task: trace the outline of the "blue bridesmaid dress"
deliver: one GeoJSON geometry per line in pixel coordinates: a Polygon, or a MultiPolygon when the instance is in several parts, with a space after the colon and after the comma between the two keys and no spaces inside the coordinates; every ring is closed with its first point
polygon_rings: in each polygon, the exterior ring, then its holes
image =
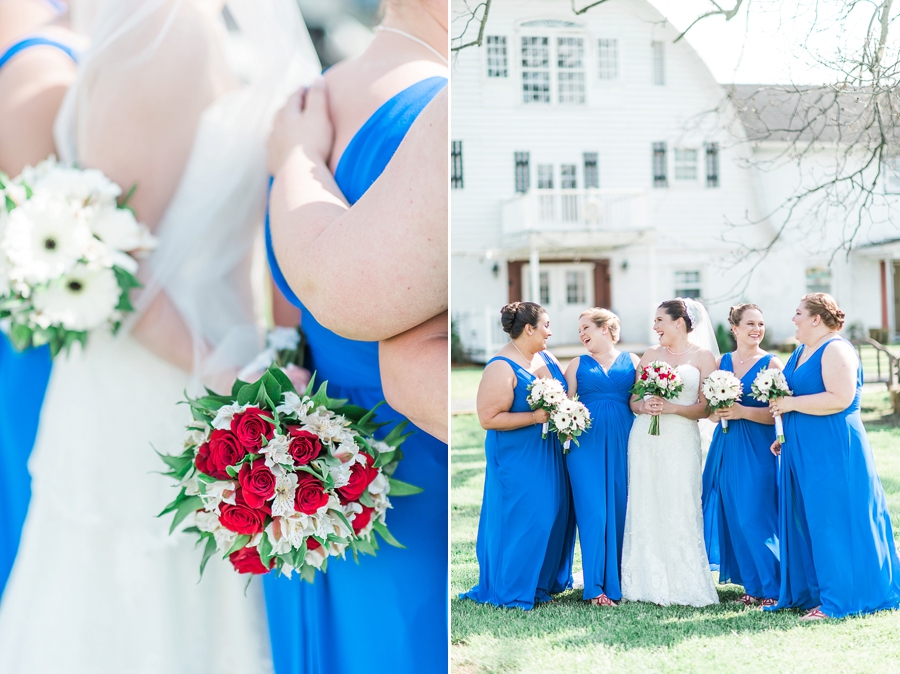
{"type": "MultiPolygon", "coordinates": [[[[775,439],[774,427],[745,419],[728,421],[728,434],[724,433],[720,424],[716,425],[703,476],[703,492],[702,497],[707,549],[711,548],[710,533],[717,540],[720,583],[730,582],[744,586],[747,595],[759,598],[774,598],[778,596],[780,581],[778,558],[778,508],[777,459],[769,450],[775,439]]],[[[736,401],[746,407],[768,407],[767,403],[758,402],[749,395],[753,381],[759,372],[767,367],[773,356],[765,355],[741,377],[744,394],[736,401]]],[[[721,359],[719,369],[734,372],[732,353],[725,353],[721,359]]]]}
{"type": "MultiPolygon", "coordinates": [[[[540,425],[531,425],[513,430],[488,430],[485,437],[486,476],[476,544],[476,553],[479,564],[479,583],[459,598],[505,607],[529,610],[537,603],[549,601],[558,581],[559,566],[566,540],[569,515],[568,490],[561,445],[553,433],[542,439],[540,425]]],[[[510,359],[498,355],[488,363],[500,360],[508,362],[517,376],[511,413],[530,412],[527,387],[535,380],[535,376],[510,359]]],[[[565,385],[565,378],[558,365],[545,351],[542,356],[553,376],[565,385]]]]}
{"type": "MultiPolygon", "coordinates": [[[[822,416],[791,412],[784,415],[785,443],[782,447],[782,475],[779,498],[779,526],[781,549],[781,579],[778,603],[772,610],[791,607],[810,609],[821,605],[821,611],[833,618],[899,607],[900,603],[900,568],[885,497],[859,411],[863,374],[860,365],[857,370],[856,396],[848,408],[838,413],[822,416]]],[[[810,395],[825,392],[821,362],[823,351],[832,340],[819,347],[802,366],[796,363],[806,347],[796,349],[783,370],[793,395],[810,395]]]]}
{"type": "Polygon", "coordinates": [[[635,377],[635,369],[629,352],[621,352],[607,373],[591,356],[581,356],[576,374],[578,399],[589,408],[592,419],[592,427],[579,437],[580,447],[573,444],[565,458],[573,496],[575,514],[580,540],[584,581],[583,599],[588,600],[605,594],[615,602],[621,599],[620,577],[627,494],[627,453],[628,439],[635,416],[629,405],[635,377]]]}
{"type": "MultiPolygon", "coordinates": [[[[41,409],[51,370],[51,359],[49,345],[30,349],[21,353],[15,350],[6,335],[0,333],[0,462],[3,466],[0,476],[0,596],[3,591],[16,556],[31,494],[31,480],[27,467],[27,462],[35,441],[41,409]]],[[[0,69],[16,55],[29,48],[47,46],[58,49],[76,61],[76,55],[70,46],[43,37],[35,36],[17,41],[0,55],[0,69]]]]}
{"type": "MultiPolygon", "coordinates": [[[[263,580],[276,674],[352,674],[407,673],[444,670],[448,656],[447,579],[448,540],[448,492],[447,445],[419,430],[403,446],[404,457],[394,476],[424,489],[422,494],[394,498],[386,519],[392,533],[407,549],[399,549],[382,543],[376,557],[361,555],[359,566],[351,559],[330,561],[326,574],[317,574],[314,584],[268,575],[263,580]]],[[[302,311],[302,324],[309,348],[308,368],[318,372],[317,382],[328,381],[328,394],[368,408],[383,400],[377,343],[348,340],[321,326],[291,290],[279,269],[267,222],[266,239],[269,263],[277,286],[302,311]]],[[[416,117],[448,81],[434,76],[405,89],[381,106],[356,133],[341,158],[334,177],[351,205],[361,197],[383,171],[416,117]]],[[[378,421],[399,421],[403,417],[384,405],[377,414],[378,421]]]]}

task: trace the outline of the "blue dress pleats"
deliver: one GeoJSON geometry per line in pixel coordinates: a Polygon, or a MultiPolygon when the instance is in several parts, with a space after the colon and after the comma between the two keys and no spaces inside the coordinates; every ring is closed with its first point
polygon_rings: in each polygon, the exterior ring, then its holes
{"type": "MultiPolygon", "coordinates": [[[[561,445],[554,434],[542,439],[540,425],[531,425],[514,430],[488,430],[485,439],[486,473],[476,546],[479,569],[479,583],[459,598],[511,608],[531,609],[537,603],[549,601],[551,593],[559,590],[561,570],[560,559],[565,557],[564,549],[567,545],[567,524],[569,520],[568,490],[561,445]]],[[[512,360],[497,356],[489,362],[501,360],[511,364],[517,379],[511,412],[529,412],[527,387],[536,377],[512,360]]],[[[564,374],[545,351],[542,355],[553,376],[565,385],[564,374]]]]}
{"type": "MultiPolygon", "coordinates": [[[[409,430],[418,430],[403,446],[404,457],[394,476],[425,489],[420,495],[394,498],[386,521],[392,533],[407,548],[399,549],[382,543],[376,557],[362,555],[358,565],[352,560],[330,560],[326,574],[318,574],[314,584],[266,575],[264,587],[276,674],[351,674],[408,673],[445,670],[448,654],[447,591],[448,525],[447,445],[410,425],[409,430]]],[[[269,262],[277,287],[302,311],[302,324],[309,348],[308,368],[318,371],[318,382],[328,381],[328,394],[370,408],[384,399],[378,363],[378,343],[345,339],[322,326],[291,291],[279,269],[267,225],[266,238],[269,262]]],[[[432,77],[403,90],[379,108],[351,140],[338,165],[334,178],[352,205],[382,173],[417,115],[447,83],[446,78],[432,77]]],[[[375,418],[380,421],[400,421],[401,415],[383,405],[375,418]]]]}
{"type": "MultiPolygon", "coordinates": [[[[784,415],[785,443],[782,448],[782,472],[779,496],[779,524],[781,551],[781,581],[777,609],[791,607],[810,609],[820,605],[826,616],[839,617],[898,607],[900,603],[900,568],[885,497],[859,411],[863,374],[858,366],[856,396],[848,408],[838,413],[822,416],[791,412],[784,415]]],[[[794,395],[809,395],[824,392],[821,360],[827,341],[801,365],[796,365],[805,347],[795,350],[785,367],[785,376],[794,395]]]]}
{"type": "Polygon", "coordinates": [[[576,374],[578,398],[589,409],[592,419],[592,427],[579,437],[580,446],[573,444],[565,459],[573,497],[575,515],[581,547],[584,582],[583,598],[587,600],[605,594],[614,601],[621,600],[620,576],[627,496],[627,450],[629,434],[635,417],[629,405],[636,372],[630,354],[622,352],[607,372],[590,356],[581,356],[576,374]]]}
{"type": "MultiPolygon", "coordinates": [[[[724,433],[720,423],[716,426],[704,470],[702,498],[707,549],[711,558],[716,553],[719,570],[719,581],[743,585],[747,594],[756,597],[774,598],[779,595],[777,458],[769,450],[775,439],[774,426],[743,419],[729,420],[728,433],[724,433]]],[[[767,403],[758,402],[750,396],[751,386],[757,374],[768,366],[772,356],[768,355],[759,360],[741,379],[743,394],[736,402],[746,407],[767,407],[767,403]]],[[[719,369],[733,372],[732,353],[722,355],[719,369]]]]}
{"type": "MultiPolygon", "coordinates": [[[[20,353],[14,349],[5,334],[0,334],[0,462],[4,467],[0,474],[0,596],[3,591],[16,556],[31,494],[31,481],[27,463],[35,441],[42,405],[51,370],[50,346],[29,349],[20,353]]],[[[13,44],[0,55],[0,69],[16,55],[27,49],[40,46],[49,46],[60,50],[75,60],[75,52],[66,44],[37,36],[23,39],[13,44]]]]}

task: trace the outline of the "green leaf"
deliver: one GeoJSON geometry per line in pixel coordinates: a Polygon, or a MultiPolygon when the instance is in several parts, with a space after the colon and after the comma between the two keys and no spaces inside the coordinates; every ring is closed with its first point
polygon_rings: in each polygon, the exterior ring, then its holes
{"type": "Polygon", "coordinates": [[[302,579],[311,584],[314,583],[316,571],[315,567],[305,564],[298,570],[302,579]]]}
{"type": "Polygon", "coordinates": [[[241,388],[248,385],[247,383],[237,378],[232,387],[231,394],[231,398],[234,399],[236,398],[241,388]]]}
{"type": "Polygon", "coordinates": [[[253,383],[245,385],[238,391],[237,400],[237,405],[248,405],[256,400],[263,380],[259,380],[253,383]]]}
{"type": "Polygon", "coordinates": [[[360,497],[359,502],[363,505],[368,507],[373,508],[375,505],[368,491],[364,491],[360,497]]]}
{"type": "Polygon", "coordinates": [[[138,186],[138,182],[134,182],[124,195],[119,198],[118,203],[118,208],[123,209],[127,209],[132,210],[132,213],[134,213],[133,209],[129,209],[129,203],[135,192],[138,186]]]}
{"type": "Polygon", "coordinates": [[[396,496],[406,496],[421,493],[423,489],[402,481],[396,479],[392,477],[389,478],[390,490],[389,494],[391,497],[396,496]]]}
{"type": "Polygon", "coordinates": [[[268,567],[269,563],[273,556],[273,549],[270,541],[268,535],[264,532],[259,541],[258,548],[261,560],[264,566],[268,567]]]}
{"type": "Polygon", "coordinates": [[[356,548],[361,552],[371,555],[376,555],[377,550],[373,545],[370,538],[360,538],[355,541],[356,548]]]}
{"type": "Polygon", "coordinates": [[[27,325],[19,324],[12,324],[9,334],[9,338],[16,350],[21,352],[25,350],[31,345],[32,339],[32,331],[27,325]]]}
{"type": "Polygon", "coordinates": [[[162,454],[157,451],[158,456],[174,471],[178,472],[184,468],[185,466],[193,463],[193,457],[183,454],[179,456],[175,456],[162,454]]]}
{"type": "Polygon", "coordinates": [[[31,199],[33,196],[33,191],[29,185],[23,182],[22,185],[24,188],[26,195],[26,199],[31,199]]]}
{"type": "MultiPolygon", "coordinates": [[[[296,393],[296,390],[293,384],[281,368],[272,365],[267,372],[269,374],[277,381],[281,388],[282,393],[287,392],[292,392],[296,393]]],[[[279,397],[278,403],[281,402],[279,397]]]]}
{"type": "Polygon", "coordinates": [[[403,420],[397,424],[383,440],[387,444],[393,447],[396,447],[400,445],[416,431],[413,431],[404,435],[403,431],[409,423],[408,420],[403,420]]]}
{"type": "Polygon", "coordinates": [[[243,548],[249,543],[251,539],[251,535],[240,534],[236,539],[231,547],[225,554],[222,558],[227,558],[230,554],[243,548]]]}
{"type": "Polygon", "coordinates": [[[14,202],[9,195],[5,195],[5,203],[7,211],[10,212],[14,210],[17,206],[15,202],[14,202]]]}
{"type": "Polygon", "coordinates": [[[212,534],[208,534],[207,539],[206,547],[204,550],[203,557],[200,566],[200,580],[202,576],[208,561],[216,551],[216,545],[215,540],[212,534]]]}
{"type": "Polygon", "coordinates": [[[389,531],[387,527],[380,521],[376,520],[373,525],[374,530],[378,532],[385,541],[390,545],[400,548],[405,548],[405,546],[398,542],[389,531]]]}
{"type": "Polygon", "coordinates": [[[171,534],[180,523],[190,514],[203,507],[203,500],[198,496],[191,496],[180,501],[175,512],[175,516],[171,525],[169,533],[171,534]]]}

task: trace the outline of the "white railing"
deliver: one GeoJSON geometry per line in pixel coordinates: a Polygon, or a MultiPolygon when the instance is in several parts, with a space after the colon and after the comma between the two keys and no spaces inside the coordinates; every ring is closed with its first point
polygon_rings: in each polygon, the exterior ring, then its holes
{"type": "Polygon", "coordinates": [[[648,228],[647,194],[644,190],[581,189],[566,189],[550,190],[534,189],[503,204],[502,211],[503,234],[514,234],[533,231],[632,231],[648,228]]]}
{"type": "Polygon", "coordinates": [[[508,337],[503,331],[500,322],[500,306],[486,306],[480,311],[474,311],[454,313],[452,318],[454,326],[467,354],[473,361],[484,363],[508,341],[508,337]]]}

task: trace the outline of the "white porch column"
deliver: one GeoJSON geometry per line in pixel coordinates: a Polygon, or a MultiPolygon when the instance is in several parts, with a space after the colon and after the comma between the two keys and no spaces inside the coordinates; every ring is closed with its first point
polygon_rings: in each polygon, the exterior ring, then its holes
{"type": "Polygon", "coordinates": [[[534,234],[529,236],[530,246],[529,268],[530,276],[530,287],[529,300],[536,303],[540,303],[540,284],[539,253],[534,240],[534,234]]]}
{"type": "Polygon", "coordinates": [[[648,273],[647,276],[648,306],[649,310],[647,318],[648,320],[648,327],[649,343],[654,345],[657,341],[657,336],[653,329],[653,320],[656,310],[656,303],[659,299],[657,285],[657,260],[655,243],[650,243],[647,248],[648,273]]]}

